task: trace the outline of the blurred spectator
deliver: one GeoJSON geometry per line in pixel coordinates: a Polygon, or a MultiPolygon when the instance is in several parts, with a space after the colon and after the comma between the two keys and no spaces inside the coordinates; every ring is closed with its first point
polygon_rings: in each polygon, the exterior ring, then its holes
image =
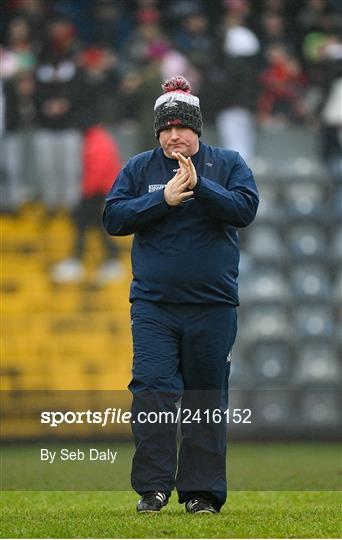
{"type": "Polygon", "coordinates": [[[48,14],[48,9],[49,4],[43,0],[9,0],[5,0],[6,12],[10,19],[17,18],[24,19],[29,28],[30,34],[30,40],[32,41],[35,51],[38,52],[42,45],[42,41],[44,37],[44,32],[46,25],[46,17],[48,14]]]}
{"type": "Polygon", "coordinates": [[[168,48],[159,54],[154,55],[154,59],[159,66],[159,71],[162,79],[170,78],[175,73],[179,73],[186,77],[195,92],[200,82],[200,77],[197,71],[189,61],[187,57],[178,51],[172,48],[168,48]]]}
{"type": "Polygon", "coordinates": [[[32,136],[36,118],[35,85],[32,73],[37,61],[32,40],[30,27],[26,19],[22,16],[17,15],[9,21],[6,35],[5,48],[0,50],[0,56],[2,77],[7,82],[4,86],[4,121],[3,130],[7,130],[4,139],[4,146],[5,150],[2,164],[7,179],[6,202],[8,208],[15,210],[28,199],[32,197],[35,191],[34,186],[36,176],[34,168],[32,136]]]}
{"type": "Polygon", "coordinates": [[[135,117],[138,123],[137,131],[138,139],[138,147],[139,151],[145,151],[157,146],[159,144],[154,134],[153,118],[151,118],[151,110],[153,110],[156,95],[160,92],[160,83],[161,77],[158,62],[150,62],[141,72],[139,76],[139,82],[136,86],[134,99],[135,105],[135,117]]]}
{"type": "Polygon", "coordinates": [[[221,83],[221,104],[220,111],[217,116],[217,127],[220,143],[224,147],[239,151],[243,158],[247,160],[254,156],[255,140],[255,122],[254,115],[256,106],[257,88],[256,82],[257,76],[257,62],[260,46],[257,36],[243,24],[243,16],[238,12],[228,12],[225,17],[225,28],[223,46],[224,53],[222,67],[224,77],[221,83]]]}
{"type": "Polygon", "coordinates": [[[102,244],[105,252],[105,260],[103,264],[98,270],[96,276],[96,281],[100,286],[112,280],[123,276],[123,267],[118,258],[118,250],[116,245],[107,235],[101,225],[101,218],[103,210],[104,197],[108,192],[121,168],[122,164],[117,145],[112,136],[99,124],[93,123],[94,114],[90,114],[84,121],[84,134],[82,156],[82,179],[81,183],[82,197],[72,217],[74,222],[76,233],[72,256],[56,265],[52,270],[52,279],[56,282],[73,282],[80,281],[85,275],[85,269],[82,260],[85,254],[87,231],[93,228],[100,232],[102,244]]]}
{"type": "Polygon", "coordinates": [[[80,39],[86,43],[91,43],[94,39],[94,27],[93,14],[94,0],[64,0],[61,2],[55,2],[53,6],[53,12],[55,15],[69,20],[76,29],[80,39]]]}
{"type": "Polygon", "coordinates": [[[261,91],[258,100],[258,115],[261,122],[283,123],[289,120],[293,121],[297,121],[303,118],[304,107],[302,101],[306,79],[297,60],[289,53],[282,44],[269,46],[266,54],[267,62],[267,66],[260,74],[259,78],[261,85],[261,91]]]}
{"type": "Polygon", "coordinates": [[[126,47],[124,53],[131,61],[137,65],[150,60],[156,55],[162,54],[166,50],[170,48],[169,40],[165,36],[158,22],[154,22],[139,20],[129,43],[126,47]]]}
{"type": "Polygon", "coordinates": [[[316,30],[321,27],[322,20],[325,14],[329,12],[329,0],[305,0],[298,16],[299,25],[301,29],[304,34],[312,30],[316,30]]]}
{"type": "Polygon", "coordinates": [[[45,47],[42,51],[42,58],[55,59],[59,59],[65,57],[71,58],[82,48],[78,38],[75,27],[70,22],[68,19],[60,18],[53,19],[48,26],[47,39],[44,43],[45,47]]]}
{"type": "Polygon", "coordinates": [[[292,50],[294,48],[294,44],[287,32],[286,25],[286,20],[283,16],[278,13],[270,11],[264,13],[261,17],[260,39],[262,43],[263,49],[265,52],[269,46],[275,44],[281,44],[285,46],[288,50],[292,50]]]}
{"type": "Polygon", "coordinates": [[[6,37],[5,46],[0,49],[1,73],[2,78],[7,79],[12,77],[21,71],[26,70],[30,70],[34,68],[37,62],[36,54],[35,54],[28,23],[23,17],[15,17],[9,24],[6,37]]]}
{"type": "Polygon", "coordinates": [[[75,31],[71,24],[63,20],[56,20],[51,23],[48,29],[48,42],[42,53],[42,58],[36,72],[37,90],[38,131],[35,137],[35,144],[36,152],[39,157],[39,170],[43,201],[51,212],[61,207],[71,210],[77,203],[79,199],[80,148],[81,140],[80,134],[78,129],[81,115],[80,104],[80,97],[83,91],[81,80],[73,56],[78,47],[75,31]]]}
{"type": "Polygon", "coordinates": [[[223,0],[223,5],[226,12],[236,17],[240,20],[246,20],[250,13],[251,9],[250,0],[223,0]]]}
{"type": "Polygon", "coordinates": [[[93,41],[98,44],[105,45],[113,47],[116,51],[120,51],[130,39],[133,28],[133,22],[126,4],[122,2],[120,3],[114,0],[95,0],[93,8],[94,26],[94,30],[93,41]]]}
{"type": "Polygon", "coordinates": [[[176,26],[183,18],[195,12],[202,11],[203,7],[203,2],[200,0],[175,0],[164,7],[166,12],[166,16],[169,22],[172,26],[176,26]]]}
{"type": "Polygon", "coordinates": [[[116,53],[111,49],[107,47],[97,46],[94,45],[87,48],[78,55],[77,64],[81,71],[82,77],[83,94],[87,94],[87,104],[83,107],[82,116],[87,114],[87,107],[91,112],[96,106],[96,113],[99,121],[107,124],[116,123],[118,119],[118,115],[121,116],[121,110],[122,106],[118,99],[119,86],[121,77],[119,59],[116,53]]]}
{"type": "Polygon", "coordinates": [[[6,80],[9,79],[15,75],[20,71],[20,63],[19,58],[17,54],[3,47],[0,47],[0,56],[1,74],[2,78],[1,82],[2,84],[2,80],[6,80]]]}
{"type": "Polygon", "coordinates": [[[322,111],[323,134],[323,156],[328,165],[333,176],[337,178],[342,176],[341,158],[342,154],[342,111],[341,101],[342,91],[342,73],[341,77],[332,81],[329,92],[322,111]]]}
{"type": "Polygon", "coordinates": [[[19,66],[19,70],[24,69],[30,69],[34,67],[36,63],[36,57],[30,29],[28,22],[22,17],[16,17],[9,23],[7,43],[8,48],[18,56],[19,66]]]}
{"type": "Polygon", "coordinates": [[[139,23],[156,23],[160,22],[161,16],[158,6],[158,0],[136,0],[136,20],[139,23]]]}
{"type": "Polygon", "coordinates": [[[119,83],[117,97],[117,101],[115,110],[116,116],[116,120],[122,125],[133,125],[134,130],[138,129],[137,121],[140,110],[144,108],[144,102],[139,99],[138,93],[143,79],[138,69],[134,67],[128,67],[123,73],[119,83]]]}
{"type": "Polygon", "coordinates": [[[261,7],[260,11],[263,13],[266,12],[279,15],[283,17],[284,15],[285,17],[285,12],[286,10],[287,12],[288,4],[287,0],[262,0],[261,7]]]}
{"type": "Polygon", "coordinates": [[[33,141],[33,135],[36,124],[36,116],[37,114],[35,96],[35,82],[33,73],[30,71],[23,71],[17,75],[5,85],[5,126],[6,132],[5,141],[4,164],[8,182],[8,207],[15,210],[22,204],[37,194],[36,176],[33,141]]]}
{"type": "Polygon", "coordinates": [[[326,163],[333,177],[338,179],[342,177],[342,40],[331,35],[327,40],[324,48],[322,52],[322,59],[325,65],[325,79],[322,88],[321,118],[322,126],[321,132],[322,146],[322,156],[326,163]]]}
{"type": "Polygon", "coordinates": [[[332,3],[325,0],[316,0],[312,1],[307,1],[298,16],[299,22],[298,29],[302,36],[300,55],[302,54],[309,77],[317,78],[317,72],[320,68],[319,64],[324,55],[324,49],[327,36],[341,33],[342,21],[336,14],[332,12],[331,7],[332,3]]]}
{"type": "Polygon", "coordinates": [[[180,28],[177,28],[173,36],[173,42],[176,48],[184,54],[196,69],[202,72],[210,67],[214,60],[214,41],[209,29],[209,22],[204,12],[198,11],[194,11],[185,16],[181,21],[180,28]]]}

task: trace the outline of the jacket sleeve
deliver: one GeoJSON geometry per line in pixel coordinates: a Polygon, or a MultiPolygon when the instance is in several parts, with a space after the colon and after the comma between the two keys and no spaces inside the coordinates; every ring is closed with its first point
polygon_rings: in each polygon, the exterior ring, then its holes
{"type": "Polygon", "coordinates": [[[164,200],[164,190],[160,190],[137,197],[132,173],[127,164],[118,176],[113,185],[106,200],[103,217],[103,223],[106,230],[110,235],[119,236],[130,235],[149,225],[167,215],[171,209],[164,200]]]}
{"type": "Polygon", "coordinates": [[[229,225],[237,227],[246,227],[254,219],[258,207],[259,199],[258,192],[252,172],[238,153],[236,153],[236,159],[229,176],[226,188],[219,184],[200,175],[196,186],[194,192],[195,197],[201,201],[205,207],[207,212],[215,219],[221,220],[229,225]]]}

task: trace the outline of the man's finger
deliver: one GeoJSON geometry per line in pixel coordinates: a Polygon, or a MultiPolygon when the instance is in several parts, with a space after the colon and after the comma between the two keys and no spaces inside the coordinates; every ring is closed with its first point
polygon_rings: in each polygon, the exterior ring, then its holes
{"type": "Polygon", "coordinates": [[[188,171],[184,172],[179,176],[180,177],[174,179],[174,185],[177,186],[190,179],[190,176],[188,171]]]}
{"type": "Polygon", "coordinates": [[[180,176],[185,174],[185,171],[178,169],[177,172],[174,177],[169,180],[167,184],[170,185],[168,184],[172,185],[179,181],[180,176]]]}
{"type": "Polygon", "coordinates": [[[181,153],[177,152],[174,153],[176,154],[178,161],[179,161],[185,165],[188,165],[188,161],[187,160],[181,153]]]}
{"type": "Polygon", "coordinates": [[[176,160],[177,158],[180,168],[184,169],[185,168],[189,169],[189,165],[186,158],[180,153],[178,152],[172,152],[172,155],[176,160]]]}
{"type": "Polygon", "coordinates": [[[191,159],[191,157],[188,157],[187,160],[187,162],[191,170],[196,173],[196,170],[194,165],[191,159]]]}
{"type": "Polygon", "coordinates": [[[179,200],[182,201],[183,201],[193,196],[193,191],[189,191],[185,192],[179,195],[179,200]]]}
{"type": "Polygon", "coordinates": [[[188,180],[186,181],[182,184],[181,183],[178,187],[177,185],[177,191],[180,193],[185,191],[186,190],[190,187],[190,181],[188,180]]]}
{"type": "Polygon", "coordinates": [[[185,157],[179,152],[172,152],[172,156],[179,161],[183,161],[184,164],[186,164],[186,160],[187,161],[185,157]]]}
{"type": "Polygon", "coordinates": [[[183,182],[175,184],[173,187],[173,189],[176,193],[180,193],[184,191],[189,187],[190,187],[190,178],[188,178],[183,181],[183,182]]]}

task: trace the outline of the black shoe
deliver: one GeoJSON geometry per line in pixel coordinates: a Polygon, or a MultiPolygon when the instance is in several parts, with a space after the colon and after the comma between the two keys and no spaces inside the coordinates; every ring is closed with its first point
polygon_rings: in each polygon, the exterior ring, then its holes
{"type": "Polygon", "coordinates": [[[143,495],[142,499],[138,501],[137,508],[137,512],[159,512],[163,506],[165,506],[168,502],[168,497],[164,492],[151,491],[153,492],[148,492],[143,495]]]}
{"type": "Polygon", "coordinates": [[[189,513],[210,513],[214,514],[218,513],[218,510],[214,508],[210,502],[202,498],[195,499],[195,498],[186,502],[186,512],[189,513]]]}

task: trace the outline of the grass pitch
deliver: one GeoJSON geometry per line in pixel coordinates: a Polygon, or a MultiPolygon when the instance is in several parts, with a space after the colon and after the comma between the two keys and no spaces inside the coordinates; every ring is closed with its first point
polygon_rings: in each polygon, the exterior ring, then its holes
{"type": "Polygon", "coordinates": [[[7,492],[2,495],[2,538],[136,538],[302,538],[339,538],[341,534],[341,495],[337,492],[231,492],[229,501],[219,515],[185,515],[183,506],[178,505],[175,495],[171,499],[169,505],[158,514],[140,515],[135,511],[136,495],[131,492],[7,492]]]}
{"type": "MultiPolygon", "coordinates": [[[[219,515],[185,515],[184,505],[180,506],[174,493],[169,504],[158,514],[138,514],[135,509],[138,497],[133,491],[4,491],[1,496],[2,538],[289,538],[338,538],[342,537],[341,518],[342,497],[340,489],[341,471],[340,452],[337,445],[307,444],[270,444],[232,443],[230,447],[230,467],[231,487],[240,490],[230,491],[228,501],[219,515]],[[243,479],[242,485],[234,479],[234,473],[243,479]],[[265,478],[267,461],[270,478],[265,478]],[[255,486],[247,481],[250,477],[254,478],[255,486]],[[307,491],[315,486],[320,491],[307,491]],[[329,484],[331,491],[326,490],[329,484]]],[[[126,469],[129,465],[131,454],[131,447],[117,446],[126,469]]],[[[27,460],[25,470],[36,450],[34,446],[26,449],[27,460]]],[[[19,449],[16,459],[18,464],[20,455],[19,449]]]]}

